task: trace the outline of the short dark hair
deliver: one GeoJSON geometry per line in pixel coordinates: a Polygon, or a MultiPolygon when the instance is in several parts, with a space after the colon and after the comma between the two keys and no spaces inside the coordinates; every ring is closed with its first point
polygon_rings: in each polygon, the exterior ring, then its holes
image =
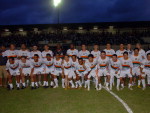
{"type": "Polygon", "coordinates": [[[150,55],[150,53],[148,53],[147,56],[150,55]]]}
{"type": "Polygon", "coordinates": [[[127,54],[128,56],[128,52],[126,50],[123,54],[123,55],[127,54]]]}
{"type": "Polygon", "coordinates": [[[105,51],[101,51],[101,53],[105,53],[106,55],[106,52],[105,51]]]}
{"type": "Polygon", "coordinates": [[[117,54],[116,54],[111,55],[117,57],[117,54]]]}
{"type": "Polygon", "coordinates": [[[16,59],[13,57],[8,58],[14,60],[16,59]]]}
{"type": "Polygon", "coordinates": [[[93,54],[89,54],[88,57],[90,57],[94,58],[93,54]]]}
{"type": "Polygon", "coordinates": [[[134,51],[137,50],[139,51],[139,48],[134,48],[134,51]]]}
{"type": "Polygon", "coordinates": [[[38,54],[34,54],[34,56],[39,57],[39,55],[38,54]]]}
{"type": "Polygon", "coordinates": [[[51,58],[51,54],[47,53],[49,54],[46,54],[46,56],[50,56],[51,58]]]}

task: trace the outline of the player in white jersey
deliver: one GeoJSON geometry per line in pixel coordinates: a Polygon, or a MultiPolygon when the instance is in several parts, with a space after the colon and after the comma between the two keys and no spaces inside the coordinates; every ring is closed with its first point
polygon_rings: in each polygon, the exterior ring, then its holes
{"type": "Polygon", "coordinates": [[[67,50],[67,56],[68,54],[71,58],[72,55],[76,55],[77,57],[78,53],[78,50],[74,48],[74,44],[70,44],[70,49],[67,50]]]}
{"type": "MultiPolygon", "coordinates": [[[[61,75],[62,79],[62,88],[65,88],[65,78],[62,72],[62,59],[60,58],[60,54],[59,53],[55,53],[54,62],[54,74],[55,78],[60,75],[61,75]]],[[[51,86],[53,86],[53,82],[51,82],[51,86]]]]}
{"type": "Polygon", "coordinates": [[[43,59],[44,67],[44,77],[43,86],[44,88],[48,88],[48,77],[49,73],[52,81],[54,80],[55,84],[55,87],[52,88],[54,88],[58,87],[58,82],[57,77],[53,75],[54,73],[54,61],[52,57],[51,58],[51,54],[47,53],[49,54],[46,54],[46,58],[43,59]]]}
{"type": "Polygon", "coordinates": [[[115,53],[114,49],[111,49],[111,45],[109,43],[106,45],[106,49],[103,50],[106,52],[106,56],[111,58],[114,53],[115,55],[115,53]]]}
{"type": "Polygon", "coordinates": [[[117,56],[119,59],[123,57],[123,53],[127,50],[124,49],[124,44],[120,44],[120,49],[116,51],[117,56]]]}
{"type": "Polygon", "coordinates": [[[143,51],[142,47],[140,43],[138,43],[136,44],[136,48],[140,49],[139,50],[139,54],[143,57],[141,58],[144,59],[146,58],[146,54],[144,50],[143,51]]]}
{"type": "Polygon", "coordinates": [[[123,89],[124,87],[124,83],[123,79],[127,76],[128,76],[129,80],[130,78],[128,87],[131,91],[132,89],[132,70],[133,66],[132,61],[129,57],[128,54],[128,52],[124,52],[123,54],[123,58],[120,59],[122,67],[120,75],[121,85],[123,89]]]}
{"type": "Polygon", "coordinates": [[[69,84],[71,84],[71,88],[75,88],[75,86],[72,79],[76,79],[76,77],[73,69],[72,68],[72,59],[68,57],[70,56],[66,55],[65,54],[64,59],[62,65],[63,73],[65,76],[65,87],[68,88],[69,86],[69,84]]]}
{"type": "Polygon", "coordinates": [[[24,89],[26,87],[26,84],[27,84],[27,86],[29,85],[29,78],[31,74],[31,68],[32,66],[31,66],[31,63],[30,60],[28,60],[26,56],[22,56],[20,61],[19,61],[19,65],[20,65],[21,81],[22,81],[22,89],[24,89]],[[26,84],[25,84],[25,81],[26,81],[26,84]],[[26,80],[25,80],[26,79],[26,80]]]}
{"type": "Polygon", "coordinates": [[[100,57],[98,59],[98,64],[97,62],[98,70],[98,79],[99,85],[98,83],[99,88],[96,90],[101,90],[102,86],[101,83],[101,79],[103,75],[104,77],[104,84],[106,84],[106,88],[109,89],[108,86],[110,82],[110,75],[108,71],[109,62],[109,58],[106,56],[106,52],[104,51],[102,51],[100,57]],[[106,81],[107,79],[107,83],[106,81]]]}
{"type": "Polygon", "coordinates": [[[20,60],[21,56],[27,56],[25,57],[29,59],[30,58],[30,54],[29,49],[28,51],[25,44],[23,44],[22,43],[21,48],[18,52],[18,57],[20,60]]]}
{"type": "Polygon", "coordinates": [[[37,46],[33,46],[33,51],[31,51],[31,56],[32,60],[34,56],[36,54],[40,57],[38,58],[42,58],[42,53],[39,51],[37,46]]]}
{"type": "Polygon", "coordinates": [[[115,53],[112,57],[112,59],[110,59],[109,68],[111,78],[110,79],[110,90],[112,90],[112,86],[114,79],[115,76],[117,80],[117,87],[116,85],[117,90],[119,90],[120,82],[120,76],[121,68],[122,68],[120,60],[118,60],[117,56],[115,53]]]}
{"type": "Polygon", "coordinates": [[[81,48],[82,50],[78,53],[78,57],[81,58],[83,58],[84,61],[88,59],[88,55],[91,53],[87,50],[86,49],[86,45],[84,44],[82,44],[81,48]]]}
{"type": "Polygon", "coordinates": [[[127,50],[125,50],[129,53],[128,54],[129,59],[133,53],[133,51],[131,47],[133,46],[131,44],[127,44],[127,50]]]}
{"type": "Polygon", "coordinates": [[[85,65],[87,69],[88,73],[88,74],[85,75],[85,81],[86,79],[85,83],[85,87],[84,85],[85,89],[87,87],[88,92],[90,89],[90,80],[92,76],[94,80],[95,79],[96,80],[95,87],[97,90],[98,82],[97,68],[97,60],[93,58],[95,57],[91,54],[88,56],[88,60],[86,60],[85,65]]]}
{"type": "Polygon", "coordinates": [[[135,48],[134,51],[134,53],[131,57],[131,58],[133,65],[132,73],[134,78],[133,83],[134,84],[136,83],[136,79],[138,76],[138,86],[140,89],[141,77],[141,72],[140,71],[141,69],[142,57],[139,53],[139,49],[137,48],[135,48]]]}
{"type": "Polygon", "coordinates": [[[21,89],[20,88],[20,72],[19,67],[20,69],[19,62],[17,59],[16,61],[14,57],[10,57],[8,61],[7,62],[6,66],[6,70],[8,73],[9,88],[11,90],[14,88],[12,82],[12,78],[14,75],[17,82],[17,85],[16,83],[17,87],[17,90],[21,89]]]}
{"type": "Polygon", "coordinates": [[[146,88],[145,82],[145,78],[147,74],[147,78],[148,86],[150,86],[150,53],[148,53],[147,56],[147,58],[142,61],[142,67],[141,65],[142,70],[141,68],[142,77],[141,80],[142,78],[143,90],[146,88]]]}
{"type": "Polygon", "coordinates": [[[48,54],[52,55],[50,56],[53,57],[53,53],[50,49],[49,51],[49,46],[47,45],[44,46],[44,51],[42,53],[42,58],[44,58],[45,59],[47,54],[48,54]]]}
{"type": "Polygon", "coordinates": [[[18,52],[19,51],[15,50],[15,45],[14,44],[10,44],[10,49],[9,50],[5,50],[7,51],[5,52],[7,57],[10,58],[10,57],[17,58],[18,54],[18,52]]]}
{"type": "Polygon", "coordinates": [[[101,55],[100,54],[99,48],[97,44],[95,44],[94,47],[93,51],[91,51],[91,54],[95,57],[93,58],[99,59],[97,58],[101,55]]]}
{"type": "Polygon", "coordinates": [[[36,87],[37,88],[38,88],[40,84],[41,87],[41,75],[44,74],[44,66],[43,61],[39,58],[38,54],[35,54],[33,58],[32,60],[31,58],[31,67],[32,65],[31,74],[31,89],[35,89],[34,84],[36,87]]]}

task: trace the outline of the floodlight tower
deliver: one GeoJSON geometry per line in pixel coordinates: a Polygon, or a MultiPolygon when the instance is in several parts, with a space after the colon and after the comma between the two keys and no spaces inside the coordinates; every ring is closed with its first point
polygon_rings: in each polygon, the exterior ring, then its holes
{"type": "Polygon", "coordinates": [[[57,12],[58,10],[57,14],[58,24],[60,23],[59,16],[60,16],[59,12],[60,8],[60,4],[62,0],[53,0],[54,6],[57,7],[57,12]]]}

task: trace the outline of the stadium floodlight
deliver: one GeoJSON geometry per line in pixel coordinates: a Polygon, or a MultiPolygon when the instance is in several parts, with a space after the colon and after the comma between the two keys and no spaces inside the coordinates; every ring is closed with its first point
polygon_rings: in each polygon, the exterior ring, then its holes
{"type": "Polygon", "coordinates": [[[56,7],[61,3],[61,0],[53,0],[55,8],[56,7]]]}

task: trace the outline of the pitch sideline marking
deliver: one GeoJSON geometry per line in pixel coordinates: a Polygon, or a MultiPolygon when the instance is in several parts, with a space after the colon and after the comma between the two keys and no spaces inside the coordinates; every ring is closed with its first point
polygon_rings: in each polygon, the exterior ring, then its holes
{"type": "Polygon", "coordinates": [[[111,91],[106,89],[104,86],[103,88],[116,98],[121,104],[122,102],[123,107],[124,106],[128,113],[133,113],[133,112],[129,106],[126,104],[128,103],[126,103],[117,95],[111,91]]]}

